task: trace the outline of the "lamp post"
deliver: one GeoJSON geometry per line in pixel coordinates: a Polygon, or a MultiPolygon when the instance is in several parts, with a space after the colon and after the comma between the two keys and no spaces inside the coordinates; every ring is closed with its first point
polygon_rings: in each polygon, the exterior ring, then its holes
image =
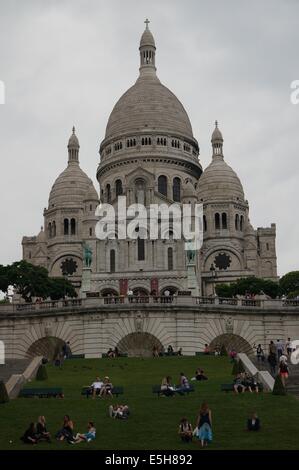
{"type": "Polygon", "coordinates": [[[215,296],[215,280],[217,276],[216,267],[215,269],[214,263],[212,263],[210,269],[212,281],[212,291],[214,298],[215,296]]]}

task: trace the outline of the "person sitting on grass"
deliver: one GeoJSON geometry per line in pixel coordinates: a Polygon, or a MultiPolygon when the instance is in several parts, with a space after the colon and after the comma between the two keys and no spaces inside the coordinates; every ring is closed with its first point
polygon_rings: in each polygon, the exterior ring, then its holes
{"type": "Polygon", "coordinates": [[[205,355],[209,355],[210,353],[210,349],[208,345],[209,344],[205,344],[204,351],[203,351],[205,355]]]}
{"type": "Polygon", "coordinates": [[[246,387],[243,382],[244,378],[243,379],[243,374],[239,373],[236,377],[234,381],[234,391],[237,395],[239,393],[239,389],[241,389],[241,392],[244,393],[246,389],[246,387]]]}
{"type": "Polygon", "coordinates": [[[39,441],[44,441],[51,442],[51,436],[46,427],[46,421],[45,416],[39,416],[38,419],[37,425],[36,427],[37,437],[39,441]]]}
{"type": "Polygon", "coordinates": [[[186,390],[190,388],[189,382],[187,378],[183,372],[181,372],[180,375],[180,389],[182,390],[186,390]]]}
{"type": "Polygon", "coordinates": [[[92,390],[92,395],[93,399],[99,394],[103,385],[103,381],[98,377],[97,376],[95,382],[92,383],[90,387],[92,390]]]}
{"type": "Polygon", "coordinates": [[[181,419],[179,426],[179,430],[178,432],[183,442],[191,442],[193,438],[193,432],[191,423],[188,421],[186,417],[185,417],[181,419]]]}
{"type": "Polygon", "coordinates": [[[259,392],[258,385],[258,384],[255,378],[248,373],[245,373],[243,383],[249,392],[252,393],[254,390],[257,394],[259,392]]]}
{"type": "Polygon", "coordinates": [[[204,375],[204,371],[202,369],[198,368],[196,371],[195,378],[197,381],[208,380],[208,377],[204,375]]]}
{"type": "Polygon", "coordinates": [[[26,444],[37,444],[38,442],[38,437],[37,435],[35,423],[32,422],[27,429],[24,434],[20,439],[26,444]]]}
{"type": "Polygon", "coordinates": [[[63,419],[63,422],[62,427],[56,434],[56,439],[60,441],[67,440],[68,442],[73,441],[73,431],[74,425],[72,420],[71,420],[69,415],[65,415],[63,419]]]}
{"type": "Polygon", "coordinates": [[[130,413],[128,405],[121,405],[117,404],[115,405],[110,405],[109,408],[109,415],[111,418],[118,419],[126,419],[128,418],[130,413]]]}
{"type": "Polygon", "coordinates": [[[175,392],[174,393],[174,388],[172,384],[171,383],[171,377],[169,376],[167,376],[163,378],[161,385],[161,391],[163,392],[163,396],[173,396],[175,392]]]}
{"type": "Polygon", "coordinates": [[[115,358],[115,352],[111,349],[113,348],[110,348],[107,353],[107,357],[110,358],[115,358]]]}
{"type": "Polygon", "coordinates": [[[109,378],[107,375],[104,379],[104,382],[101,388],[100,393],[100,397],[103,397],[108,396],[113,397],[112,391],[113,387],[112,383],[111,383],[109,378]]]}
{"type": "Polygon", "coordinates": [[[167,353],[170,357],[171,356],[175,353],[174,352],[173,348],[170,344],[167,349],[167,353]]]}
{"type": "Polygon", "coordinates": [[[253,412],[250,418],[248,418],[247,423],[247,430],[250,431],[259,431],[261,426],[260,424],[260,420],[256,412],[253,412]]]}
{"type": "Polygon", "coordinates": [[[87,425],[87,432],[82,434],[81,433],[77,433],[75,437],[69,442],[72,444],[77,444],[81,442],[90,442],[96,439],[96,429],[94,423],[90,421],[87,425]]]}

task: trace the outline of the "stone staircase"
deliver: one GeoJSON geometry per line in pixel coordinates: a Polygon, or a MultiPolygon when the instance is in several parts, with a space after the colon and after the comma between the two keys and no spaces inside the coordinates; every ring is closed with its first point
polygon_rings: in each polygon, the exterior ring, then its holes
{"type": "MultiPolygon", "coordinates": [[[[294,395],[299,399],[299,364],[297,365],[290,364],[289,360],[288,362],[289,370],[289,378],[288,378],[286,386],[287,392],[294,395]]],[[[267,360],[266,358],[264,362],[258,362],[255,356],[251,356],[250,358],[251,360],[257,368],[259,370],[266,370],[270,372],[270,368],[267,360]]]]}
{"type": "Polygon", "coordinates": [[[5,384],[13,374],[22,374],[30,363],[32,359],[7,359],[5,364],[4,365],[0,364],[0,381],[3,381],[5,384]]]}

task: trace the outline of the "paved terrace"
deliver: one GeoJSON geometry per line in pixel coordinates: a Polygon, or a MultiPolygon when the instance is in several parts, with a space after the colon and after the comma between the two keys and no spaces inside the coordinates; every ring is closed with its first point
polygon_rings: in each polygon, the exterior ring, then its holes
{"type": "Polygon", "coordinates": [[[284,300],[278,299],[262,300],[202,297],[183,296],[155,297],[148,296],[142,297],[105,297],[94,296],[86,298],[55,301],[51,301],[31,303],[13,303],[0,305],[0,315],[6,316],[9,315],[15,316],[26,313],[42,313],[58,311],[80,311],[93,309],[106,311],[110,309],[115,312],[115,306],[119,309],[134,309],[142,307],[151,307],[156,308],[160,304],[163,309],[168,308],[189,308],[202,310],[221,311],[231,310],[242,311],[246,311],[250,310],[259,313],[266,311],[280,314],[299,313],[299,300],[284,300]]]}

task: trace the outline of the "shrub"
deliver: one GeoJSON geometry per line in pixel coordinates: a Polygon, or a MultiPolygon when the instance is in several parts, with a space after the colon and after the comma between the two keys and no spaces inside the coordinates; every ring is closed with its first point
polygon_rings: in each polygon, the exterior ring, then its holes
{"type": "Polygon", "coordinates": [[[275,379],[274,387],[272,393],[274,395],[286,395],[286,390],[284,386],[283,385],[280,375],[277,375],[275,379]]]}
{"type": "Polygon", "coordinates": [[[237,376],[237,375],[239,372],[239,361],[235,360],[233,364],[232,373],[233,376],[237,376]]]}
{"type": "Polygon", "coordinates": [[[220,350],[220,355],[223,356],[227,356],[227,351],[223,343],[220,350]]]}
{"type": "Polygon", "coordinates": [[[243,364],[241,360],[239,360],[238,363],[238,373],[244,373],[245,371],[244,365],[243,364]]]}
{"type": "Polygon", "coordinates": [[[37,372],[36,376],[36,380],[40,380],[40,381],[49,379],[48,378],[47,371],[45,365],[40,365],[37,372]]]}
{"type": "Polygon", "coordinates": [[[0,381],[0,403],[5,403],[9,402],[9,398],[6,387],[3,381],[0,381]]]}

